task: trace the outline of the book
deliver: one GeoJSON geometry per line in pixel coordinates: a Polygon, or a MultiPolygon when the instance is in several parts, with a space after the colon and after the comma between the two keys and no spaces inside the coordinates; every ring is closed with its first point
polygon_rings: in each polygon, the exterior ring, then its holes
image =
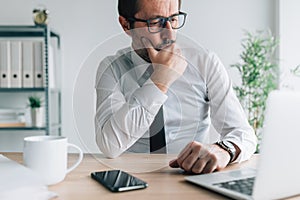
{"type": "Polygon", "coordinates": [[[16,109],[0,108],[0,127],[23,127],[26,125],[25,120],[25,109],[16,109]]]}

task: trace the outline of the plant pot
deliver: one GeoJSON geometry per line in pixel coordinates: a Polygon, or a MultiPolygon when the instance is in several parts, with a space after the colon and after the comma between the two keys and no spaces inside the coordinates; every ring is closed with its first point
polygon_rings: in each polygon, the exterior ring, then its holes
{"type": "Polygon", "coordinates": [[[37,127],[43,127],[44,125],[44,110],[41,106],[40,108],[31,108],[31,118],[32,126],[37,127]]]}

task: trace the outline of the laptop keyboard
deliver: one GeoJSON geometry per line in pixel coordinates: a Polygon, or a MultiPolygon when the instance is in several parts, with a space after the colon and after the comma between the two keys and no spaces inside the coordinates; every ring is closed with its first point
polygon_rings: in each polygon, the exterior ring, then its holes
{"type": "Polygon", "coordinates": [[[216,186],[217,186],[231,190],[242,193],[248,195],[252,195],[254,182],[255,181],[255,177],[250,177],[252,178],[248,178],[231,181],[219,183],[213,184],[216,186]]]}

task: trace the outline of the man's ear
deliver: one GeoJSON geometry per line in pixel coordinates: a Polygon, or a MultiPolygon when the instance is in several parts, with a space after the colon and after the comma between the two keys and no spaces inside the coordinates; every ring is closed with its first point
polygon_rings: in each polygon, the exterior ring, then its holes
{"type": "Polygon", "coordinates": [[[130,28],[130,24],[129,21],[122,16],[119,16],[119,22],[125,32],[130,36],[131,36],[130,28]]]}

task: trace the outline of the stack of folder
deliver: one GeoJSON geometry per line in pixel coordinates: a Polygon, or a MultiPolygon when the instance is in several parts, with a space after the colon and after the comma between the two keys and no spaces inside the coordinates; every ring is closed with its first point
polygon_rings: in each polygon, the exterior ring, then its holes
{"type": "Polygon", "coordinates": [[[44,44],[42,40],[14,40],[0,40],[0,88],[39,88],[44,87],[44,44]]]}
{"type": "Polygon", "coordinates": [[[25,120],[25,110],[23,109],[0,109],[0,127],[23,127],[26,125],[25,120]]]}

